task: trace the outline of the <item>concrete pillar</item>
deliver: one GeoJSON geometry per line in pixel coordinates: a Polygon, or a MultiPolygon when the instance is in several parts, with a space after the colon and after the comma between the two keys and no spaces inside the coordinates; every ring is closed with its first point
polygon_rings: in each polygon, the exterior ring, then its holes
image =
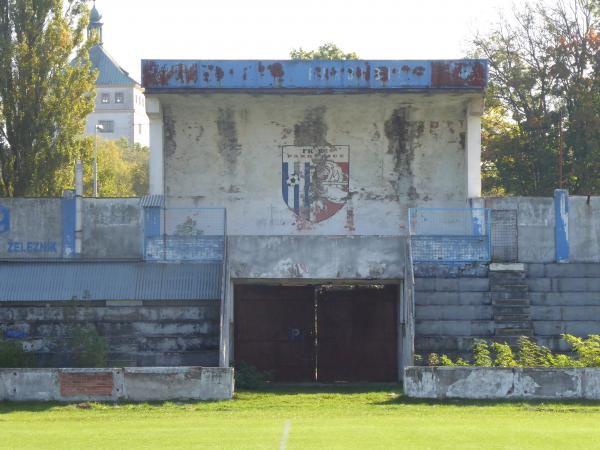
{"type": "Polygon", "coordinates": [[[481,197],[481,117],[483,113],[483,105],[484,107],[483,97],[478,97],[470,100],[467,106],[467,124],[466,146],[465,150],[466,156],[467,199],[481,197]]]}
{"type": "Polygon", "coordinates": [[[154,195],[164,195],[163,160],[163,122],[162,109],[158,98],[146,97],[146,110],[149,120],[149,141],[150,153],[149,194],[154,195]]]}
{"type": "Polygon", "coordinates": [[[556,189],[554,192],[555,220],[555,248],[556,262],[565,263],[569,261],[568,223],[569,219],[568,195],[568,191],[563,189],[556,189]]]}

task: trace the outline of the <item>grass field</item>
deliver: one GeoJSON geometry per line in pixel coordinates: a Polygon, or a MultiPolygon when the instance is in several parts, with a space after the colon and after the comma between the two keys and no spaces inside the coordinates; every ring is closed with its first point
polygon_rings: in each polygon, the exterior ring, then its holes
{"type": "Polygon", "coordinates": [[[234,401],[148,404],[92,404],[66,405],[35,403],[0,403],[0,449],[48,449],[137,448],[186,449],[190,448],[249,449],[316,449],[329,448],[344,449],[363,448],[398,449],[430,448],[439,449],[504,448],[517,449],[532,448],[583,449],[600,448],[600,402],[522,402],[518,403],[458,401],[436,402],[410,400],[402,396],[397,386],[371,386],[367,387],[280,387],[260,392],[238,392],[234,401]]]}

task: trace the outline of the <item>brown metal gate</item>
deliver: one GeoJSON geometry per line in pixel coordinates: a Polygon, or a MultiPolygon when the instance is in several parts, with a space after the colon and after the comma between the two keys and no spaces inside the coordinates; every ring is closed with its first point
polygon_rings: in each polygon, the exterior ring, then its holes
{"type": "Polygon", "coordinates": [[[398,286],[367,287],[354,286],[350,289],[337,288],[321,289],[318,305],[318,325],[317,364],[318,380],[326,382],[343,381],[357,382],[366,381],[375,382],[398,381],[397,356],[397,318],[398,286]]]}
{"type": "Polygon", "coordinates": [[[333,382],[337,381],[356,382],[395,382],[398,378],[397,324],[399,291],[397,285],[383,286],[275,286],[241,285],[235,287],[235,362],[243,361],[271,374],[274,381],[304,382],[309,381],[333,382]]]}
{"type": "Polygon", "coordinates": [[[313,287],[243,285],[235,287],[235,310],[234,314],[235,334],[235,356],[236,362],[244,361],[262,371],[270,372],[274,381],[310,382],[315,380],[315,356],[314,333],[315,316],[313,287]]]}

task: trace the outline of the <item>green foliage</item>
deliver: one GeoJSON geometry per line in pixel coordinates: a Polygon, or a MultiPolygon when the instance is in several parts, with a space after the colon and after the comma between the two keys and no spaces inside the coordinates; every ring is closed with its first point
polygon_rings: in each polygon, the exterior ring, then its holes
{"type": "Polygon", "coordinates": [[[489,367],[493,365],[488,344],[485,340],[481,339],[477,339],[474,343],[473,349],[474,363],[477,366],[485,367],[489,367]]]}
{"type": "Polygon", "coordinates": [[[484,36],[477,36],[473,42],[475,50],[473,55],[489,59],[490,80],[486,100],[486,109],[482,122],[482,172],[484,192],[488,195],[551,195],[560,182],[559,170],[560,148],[563,148],[564,184],[571,192],[586,195],[600,192],[600,63],[600,36],[597,31],[600,26],[600,13],[594,0],[576,0],[556,1],[552,4],[542,0],[535,0],[515,9],[513,18],[504,18],[484,36]]]}
{"type": "MultiPolygon", "coordinates": [[[[147,194],[149,186],[149,149],[138,144],[130,145],[126,139],[116,140],[99,140],[97,148],[98,172],[98,197],[139,197],[147,194]]],[[[86,153],[84,161],[84,193],[88,196],[93,195],[93,150],[86,153]]]]}
{"type": "Polygon", "coordinates": [[[562,338],[568,343],[577,356],[578,361],[582,367],[600,367],[600,335],[589,335],[587,340],[567,334],[561,334],[562,338]]]}
{"type": "Polygon", "coordinates": [[[270,374],[267,372],[260,372],[257,368],[242,361],[235,366],[235,381],[236,389],[240,389],[257,390],[265,387],[265,383],[270,378],[270,374]]]}
{"type": "Polygon", "coordinates": [[[437,353],[431,353],[428,355],[428,359],[427,362],[429,366],[438,366],[441,364],[439,356],[437,353]]]}
{"type": "Polygon", "coordinates": [[[355,52],[345,53],[333,43],[326,43],[320,46],[319,46],[317,50],[305,50],[301,48],[293,49],[290,53],[290,57],[294,60],[355,60],[359,59],[358,55],[355,52]]]}
{"type": "Polygon", "coordinates": [[[428,366],[461,366],[470,365],[484,367],[552,367],[567,368],[600,367],[600,335],[589,335],[587,339],[582,338],[567,334],[561,334],[563,340],[569,345],[572,356],[568,354],[553,353],[546,347],[539,345],[530,338],[523,336],[518,338],[518,350],[516,358],[511,347],[507,343],[495,342],[489,343],[482,339],[475,340],[473,348],[473,365],[460,358],[454,361],[446,355],[439,357],[437,353],[429,353],[428,366]]]}
{"type": "Polygon", "coordinates": [[[91,140],[83,135],[86,116],[94,110],[95,74],[90,70],[89,49],[96,41],[85,39],[88,16],[85,0],[1,0],[0,5],[0,196],[37,196],[60,195],[64,187],[72,184],[75,161],[91,148],[91,140]]]}
{"type": "Polygon", "coordinates": [[[98,368],[107,366],[107,348],[105,340],[98,332],[94,325],[88,325],[86,326],[79,326],[74,329],[69,350],[72,352],[75,359],[75,363],[77,367],[87,367],[98,368]]]}
{"type": "Polygon", "coordinates": [[[505,343],[493,342],[492,347],[494,351],[495,357],[493,363],[494,366],[499,367],[516,367],[517,363],[515,360],[511,347],[505,343]]]}
{"type": "Polygon", "coordinates": [[[31,359],[23,347],[22,343],[18,341],[11,341],[0,339],[0,368],[21,368],[30,367],[31,363],[31,359]]]}

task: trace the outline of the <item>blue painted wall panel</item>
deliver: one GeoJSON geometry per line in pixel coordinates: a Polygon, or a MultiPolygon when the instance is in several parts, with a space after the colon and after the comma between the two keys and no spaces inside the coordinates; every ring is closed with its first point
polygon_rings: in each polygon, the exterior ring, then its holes
{"type": "Polygon", "coordinates": [[[555,238],[556,262],[568,262],[569,258],[568,224],[568,209],[568,191],[563,189],[558,189],[554,191],[555,219],[555,238]]]}
{"type": "Polygon", "coordinates": [[[158,89],[162,90],[185,89],[199,90],[206,89],[259,89],[263,90],[310,89],[324,90],[401,89],[415,90],[436,89],[459,89],[482,90],[487,86],[488,69],[486,60],[450,60],[432,61],[398,60],[304,61],[284,60],[280,61],[236,60],[142,60],[143,86],[148,89],[158,89]]]}
{"type": "Polygon", "coordinates": [[[63,199],[63,258],[72,258],[76,256],[75,239],[76,217],[76,199],[74,190],[69,192],[65,192],[63,199]]]}

